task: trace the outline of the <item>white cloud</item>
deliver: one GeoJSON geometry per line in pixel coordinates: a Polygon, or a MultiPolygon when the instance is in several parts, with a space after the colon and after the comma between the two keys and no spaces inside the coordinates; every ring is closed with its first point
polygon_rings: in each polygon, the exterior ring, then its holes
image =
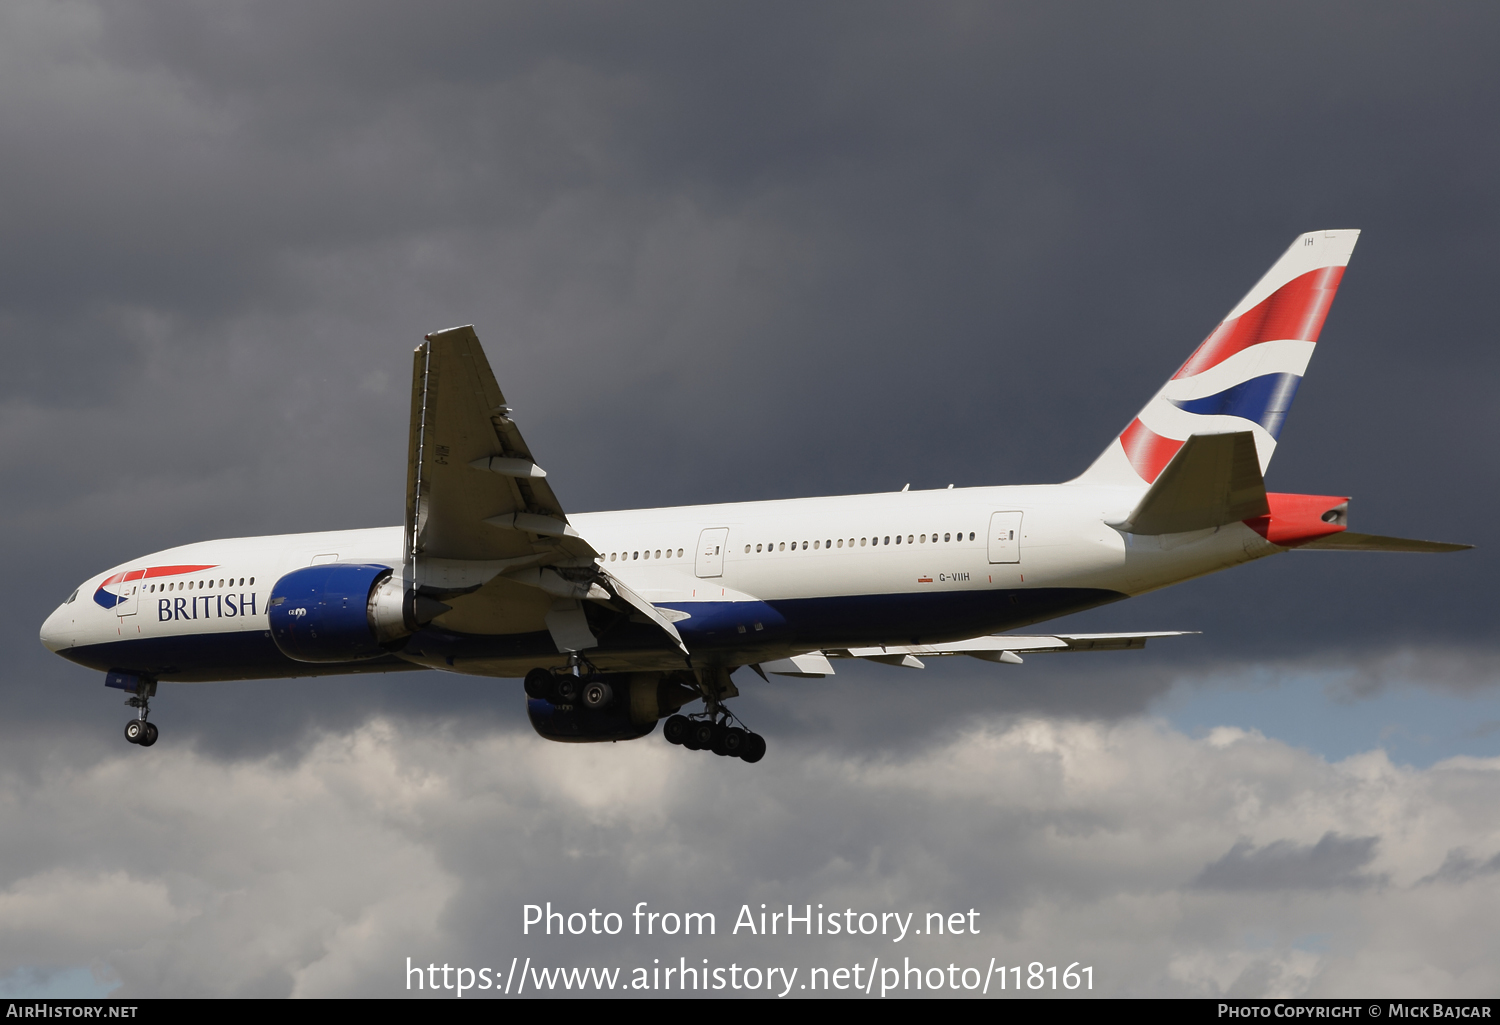
{"type": "Polygon", "coordinates": [[[1252,733],[1221,731],[1198,741],[1141,718],[1116,724],[990,719],[947,741],[897,755],[839,756],[809,748],[775,750],[757,767],[671,749],[660,740],[577,748],[501,731],[462,736],[439,727],[401,730],[382,720],[320,740],[303,754],[226,763],[164,745],[26,783],[8,776],[0,800],[28,826],[2,843],[0,974],[95,963],[124,980],[123,994],[373,994],[399,992],[405,959],[500,967],[517,955],[552,964],[633,964],[683,955],[807,965],[910,956],[916,964],[1092,963],[1097,993],[1186,995],[1487,994],[1500,981],[1491,922],[1500,901],[1485,872],[1438,871],[1446,864],[1481,864],[1500,848],[1500,760],[1453,759],[1422,771],[1393,765],[1378,750],[1333,764],[1252,733]],[[727,935],[741,903],[877,911],[981,911],[979,937],[752,939],[727,935]],[[520,936],[522,904],[550,900],[561,910],[705,909],[718,913],[719,936],[699,943],[520,936]],[[1253,886],[1214,885],[1209,865],[1252,868],[1253,886]],[[1359,871],[1358,886],[1329,858],[1359,871]],[[1298,876],[1298,857],[1316,867],[1298,876]]]}

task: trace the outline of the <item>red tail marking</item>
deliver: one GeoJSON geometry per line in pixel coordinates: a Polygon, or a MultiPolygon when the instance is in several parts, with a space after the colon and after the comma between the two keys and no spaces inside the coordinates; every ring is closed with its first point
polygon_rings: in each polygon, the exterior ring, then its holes
{"type": "Polygon", "coordinates": [[[1269,514],[1244,521],[1249,527],[1272,543],[1284,547],[1290,547],[1347,529],[1344,525],[1322,521],[1323,514],[1347,501],[1348,497],[1271,493],[1267,493],[1269,514]]]}
{"type": "Polygon", "coordinates": [[[1163,437],[1151,431],[1137,418],[1121,434],[1118,439],[1128,459],[1139,476],[1148,483],[1153,483],[1167,464],[1182,445],[1183,441],[1163,437]]]}
{"type": "Polygon", "coordinates": [[[1292,280],[1254,307],[1237,317],[1223,322],[1210,334],[1174,376],[1174,380],[1199,374],[1252,345],[1271,340],[1294,339],[1316,342],[1344,271],[1344,267],[1334,266],[1311,271],[1292,280]]]}

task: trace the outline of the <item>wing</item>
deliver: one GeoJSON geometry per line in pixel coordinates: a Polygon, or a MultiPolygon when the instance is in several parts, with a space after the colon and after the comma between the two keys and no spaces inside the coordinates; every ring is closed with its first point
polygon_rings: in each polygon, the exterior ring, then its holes
{"type": "Polygon", "coordinates": [[[420,622],[432,622],[460,633],[505,634],[550,630],[560,652],[595,646],[581,601],[608,603],[626,614],[636,610],[659,627],[676,646],[685,651],[676,628],[659,611],[604,570],[593,547],[575,531],[519,429],[471,325],[429,334],[414,355],[406,511],[406,575],[420,622]]]}
{"type": "Polygon", "coordinates": [[[918,656],[935,657],[966,655],[988,661],[1018,664],[1022,662],[1020,654],[1078,651],[1129,650],[1143,648],[1149,639],[1193,635],[1199,631],[1157,631],[1140,633],[1063,634],[1043,635],[988,635],[937,645],[916,645],[845,649],[825,653],[830,657],[848,657],[923,669],[923,664],[918,656]]]}

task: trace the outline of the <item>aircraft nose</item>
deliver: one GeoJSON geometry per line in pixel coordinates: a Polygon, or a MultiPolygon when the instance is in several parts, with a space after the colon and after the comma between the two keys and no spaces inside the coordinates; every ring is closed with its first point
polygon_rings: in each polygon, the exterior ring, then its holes
{"type": "Polygon", "coordinates": [[[69,604],[57,607],[47,618],[40,629],[40,640],[45,647],[55,653],[72,646],[73,618],[69,604]]]}

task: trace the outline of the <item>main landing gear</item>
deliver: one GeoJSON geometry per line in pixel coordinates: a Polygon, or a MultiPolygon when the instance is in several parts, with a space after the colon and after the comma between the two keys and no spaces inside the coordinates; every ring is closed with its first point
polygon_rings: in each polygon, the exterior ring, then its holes
{"type": "Polygon", "coordinates": [[[571,705],[578,703],[591,710],[603,709],[614,701],[614,689],[608,681],[588,675],[576,675],[539,668],[529,672],[525,678],[524,689],[528,697],[549,701],[556,705],[571,705]]]}
{"type": "Polygon", "coordinates": [[[675,714],[667,719],[663,728],[663,735],[669,742],[693,750],[707,750],[721,756],[739,758],[749,763],[759,762],[766,752],[766,742],[760,735],[732,723],[739,721],[726,710],[722,710],[718,718],[708,713],[697,713],[691,716],[675,714]]]}

